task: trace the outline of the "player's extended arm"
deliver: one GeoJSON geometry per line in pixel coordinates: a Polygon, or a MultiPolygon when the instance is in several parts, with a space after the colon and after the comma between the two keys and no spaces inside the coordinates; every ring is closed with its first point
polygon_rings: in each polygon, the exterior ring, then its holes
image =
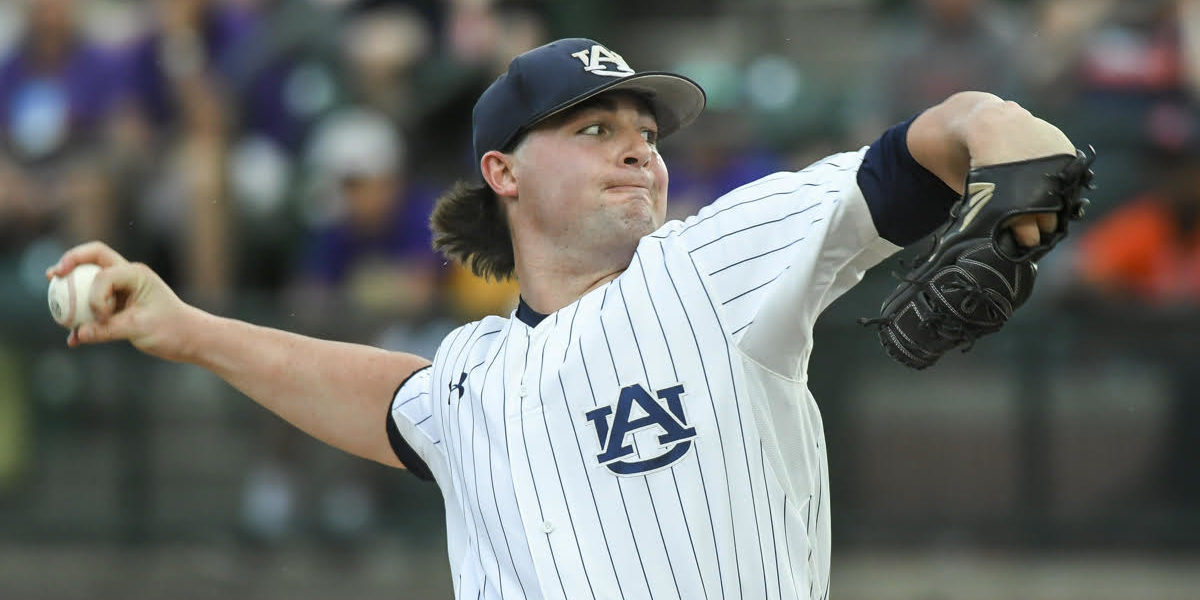
{"type": "Polygon", "coordinates": [[[90,303],[97,321],[80,326],[67,338],[70,346],[126,339],[143,352],[167,360],[190,363],[207,368],[268,409],[318,439],[347,452],[393,466],[401,466],[388,441],[383,420],[396,385],[414,371],[430,364],[422,357],[364,346],[316,339],[213,315],[185,303],[147,266],[129,262],[103,243],[93,242],[68,250],[56,265],[47,270],[47,277],[65,275],[78,264],[95,263],[103,267],[91,288],[90,303]]]}
{"type": "MultiPolygon", "coordinates": [[[[1019,161],[1055,155],[1075,155],[1075,149],[1070,140],[1055,126],[1033,115],[1016,103],[982,92],[961,92],[918,115],[910,127],[906,138],[913,158],[961,195],[969,168],[1019,161]]],[[[1056,228],[1057,217],[1052,213],[1016,217],[1011,225],[1017,242],[1025,246],[1034,246],[1040,241],[1039,229],[1048,233],[1056,228]]]]}

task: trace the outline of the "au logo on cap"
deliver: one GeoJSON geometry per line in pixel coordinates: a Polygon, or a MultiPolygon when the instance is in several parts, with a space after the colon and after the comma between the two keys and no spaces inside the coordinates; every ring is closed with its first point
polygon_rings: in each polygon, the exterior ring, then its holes
{"type": "Polygon", "coordinates": [[[616,77],[624,77],[635,74],[621,56],[599,44],[594,44],[590,49],[580,50],[570,55],[579,59],[584,66],[585,71],[597,75],[616,77]]]}

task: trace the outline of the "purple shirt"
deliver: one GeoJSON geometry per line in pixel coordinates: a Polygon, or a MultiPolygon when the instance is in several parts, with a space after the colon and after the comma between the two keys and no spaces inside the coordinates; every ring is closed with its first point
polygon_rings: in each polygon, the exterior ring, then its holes
{"type": "Polygon", "coordinates": [[[92,141],[111,107],[116,90],[117,63],[98,47],[78,41],[58,69],[39,71],[34,69],[25,45],[19,46],[5,58],[0,66],[0,127],[5,147],[21,160],[34,161],[53,156],[78,145],[92,141]]]}
{"type": "MultiPolygon", "coordinates": [[[[171,88],[161,52],[163,36],[160,31],[154,30],[132,43],[126,50],[123,62],[123,93],[134,101],[151,122],[160,125],[168,124],[175,116],[176,110],[171,88]]],[[[257,24],[256,16],[246,11],[223,5],[214,5],[206,15],[201,34],[206,61],[210,71],[226,78],[232,69],[233,51],[246,36],[253,32],[257,24]]]]}
{"type": "Polygon", "coordinates": [[[390,226],[370,237],[355,231],[345,222],[338,222],[314,232],[307,244],[302,267],[305,276],[329,285],[343,284],[355,265],[370,259],[381,259],[387,262],[435,266],[437,258],[431,247],[432,236],[428,221],[432,206],[431,194],[410,192],[405,200],[393,212],[390,226]]]}

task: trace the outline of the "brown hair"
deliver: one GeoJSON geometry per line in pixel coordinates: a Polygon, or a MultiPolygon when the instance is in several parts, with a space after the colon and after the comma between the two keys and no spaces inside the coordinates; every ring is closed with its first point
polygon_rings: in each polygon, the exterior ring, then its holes
{"type": "Polygon", "coordinates": [[[433,248],[449,259],[457,261],[478,276],[498,280],[514,277],[515,263],[513,247],[506,215],[501,208],[499,200],[487,184],[470,184],[460,181],[436,201],[429,223],[433,233],[433,248]]]}

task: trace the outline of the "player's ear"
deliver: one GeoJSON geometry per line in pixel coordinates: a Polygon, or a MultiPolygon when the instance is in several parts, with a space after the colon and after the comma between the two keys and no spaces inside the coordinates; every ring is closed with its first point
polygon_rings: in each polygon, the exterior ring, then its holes
{"type": "Polygon", "coordinates": [[[498,197],[515,197],[517,193],[517,184],[511,156],[494,150],[486,153],[481,160],[481,171],[484,179],[498,197]]]}

